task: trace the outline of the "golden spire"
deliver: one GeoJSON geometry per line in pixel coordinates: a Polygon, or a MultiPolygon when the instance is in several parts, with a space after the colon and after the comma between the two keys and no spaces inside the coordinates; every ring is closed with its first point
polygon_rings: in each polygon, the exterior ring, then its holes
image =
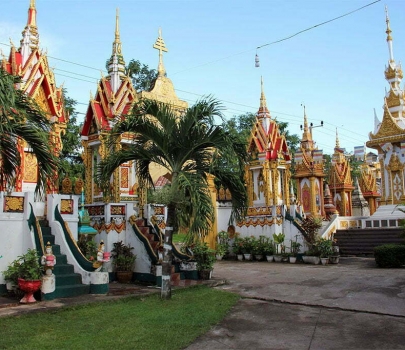
{"type": "MultiPolygon", "coordinates": [[[[266,96],[265,98],[264,89],[263,77],[261,77],[261,88],[260,105],[259,109],[257,113],[257,118],[265,120],[266,119],[271,118],[270,113],[267,107],[266,96]]],[[[268,127],[267,122],[267,120],[264,125],[266,129],[268,127]]]]}
{"type": "Polygon", "coordinates": [[[166,47],[163,39],[162,36],[161,28],[158,29],[159,36],[153,46],[155,49],[159,50],[159,59],[158,72],[158,76],[164,76],[166,72],[163,64],[163,52],[168,52],[168,50],[166,47]]]}
{"type": "Polygon", "coordinates": [[[312,135],[310,131],[309,131],[307,119],[306,112],[306,108],[304,104],[302,104],[304,111],[304,130],[303,132],[302,141],[312,141],[312,135]]]}
{"type": "Polygon", "coordinates": [[[338,135],[338,130],[336,127],[336,143],[335,147],[336,149],[340,149],[340,145],[338,135]]]}
{"type": "Polygon", "coordinates": [[[263,78],[261,76],[261,91],[260,104],[260,108],[265,108],[267,107],[266,98],[264,92],[263,78]]]}
{"type": "Polygon", "coordinates": [[[116,16],[115,35],[115,39],[113,43],[113,54],[121,55],[121,45],[119,27],[119,10],[117,7],[116,12],[116,16]]]}
{"type": "Polygon", "coordinates": [[[394,61],[393,52],[392,40],[393,41],[391,34],[392,32],[390,28],[390,23],[388,14],[388,10],[387,6],[385,6],[386,20],[387,27],[386,31],[387,37],[386,42],[387,40],[389,51],[390,61],[394,61]]]}
{"type": "Polygon", "coordinates": [[[28,19],[27,25],[29,26],[36,27],[36,13],[35,0],[30,0],[29,14],[28,19]]]}

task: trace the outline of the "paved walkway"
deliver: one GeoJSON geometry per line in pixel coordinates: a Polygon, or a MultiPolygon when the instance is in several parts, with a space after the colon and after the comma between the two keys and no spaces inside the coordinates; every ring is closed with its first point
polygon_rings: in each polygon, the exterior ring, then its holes
{"type": "MultiPolygon", "coordinates": [[[[215,264],[213,279],[209,283],[223,289],[238,293],[243,297],[221,322],[187,348],[191,350],[198,349],[335,349],[405,349],[405,269],[380,269],[375,266],[374,259],[362,258],[341,258],[339,265],[320,266],[298,264],[255,262],[221,261],[215,264]]],[[[42,302],[34,305],[10,305],[10,298],[0,298],[0,317],[50,309],[68,305],[108,300],[130,294],[139,295],[159,292],[159,289],[132,285],[122,285],[111,283],[110,288],[110,295],[87,295],[83,297],[42,302]]]]}
{"type": "Polygon", "coordinates": [[[359,258],[341,258],[340,264],[330,266],[257,262],[233,262],[225,261],[217,262],[214,271],[215,278],[226,278],[228,283],[220,288],[238,293],[244,297],[219,324],[203,336],[197,339],[188,349],[333,349],[405,349],[405,269],[378,269],[373,259],[359,258]]]}

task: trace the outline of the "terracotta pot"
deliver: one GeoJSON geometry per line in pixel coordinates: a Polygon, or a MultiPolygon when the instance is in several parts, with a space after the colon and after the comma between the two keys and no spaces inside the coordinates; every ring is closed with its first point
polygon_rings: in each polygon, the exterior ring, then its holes
{"type": "Polygon", "coordinates": [[[18,281],[19,288],[25,293],[24,297],[20,300],[20,303],[34,303],[37,301],[34,297],[33,294],[40,289],[42,280],[26,280],[19,278],[18,281]]]}
{"type": "Polygon", "coordinates": [[[198,272],[200,279],[207,280],[211,279],[212,274],[212,270],[202,270],[198,271],[198,272]]]}
{"type": "Polygon", "coordinates": [[[133,275],[133,272],[131,271],[117,271],[116,273],[117,281],[120,283],[124,283],[126,284],[131,283],[133,275]]]}

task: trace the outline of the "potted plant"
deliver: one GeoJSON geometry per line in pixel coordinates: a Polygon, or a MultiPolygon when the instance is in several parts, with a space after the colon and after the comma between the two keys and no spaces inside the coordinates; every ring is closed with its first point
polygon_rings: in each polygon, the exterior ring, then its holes
{"type": "Polygon", "coordinates": [[[276,262],[281,262],[283,258],[282,254],[285,253],[285,248],[283,244],[284,242],[285,236],[286,235],[282,233],[276,234],[274,232],[273,236],[273,240],[276,246],[275,252],[274,259],[276,262]]]}
{"type": "Polygon", "coordinates": [[[273,261],[273,257],[274,251],[273,243],[268,237],[265,242],[263,244],[263,254],[265,255],[268,262],[272,262],[273,261]]]}
{"type": "Polygon", "coordinates": [[[22,303],[32,303],[36,301],[33,294],[40,289],[43,275],[37,252],[35,249],[28,249],[26,254],[20,256],[9,265],[7,270],[3,272],[6,281],[12,284],[17,285],[19,289],[25,293],[24,297],[19,301],[22,303]]]}
{"type": "Polygon", "coordinates": [[[235,254],[236,254],[238,260],[241,261],[243,260],[243,242],[242,238],[236,237],[235,237],[232,249],[234,253],[235,254]]]}
{"type": "Polygon", "coordinates": [[[212,274],[213,268],[214,263],[216,259],[215,256],[215,250],[210,248],[206,242],[198,242],[192,249],[193,253],[193,257],[197,264],[196,263],[197,270],[201,279],[210,279],[212,274]]]}
{"type": "Polygon", "coordinates": [[[322,238],[321,238],[317,241],[316,245],[317,249],[318,249],[322,265],[326,265],[330,256],[331,256],[333,252],[332,245],[333,241],[328,239],[322,238]]]}
{"type": "Polygon", "coordinates": [[[133,273],[133,266],[136,259],[136,255],[131,251],[135,248],[129,245],[125,245],[121,240],[117,242],[113,243],[113,249],[111,250],[111,254],[113,258],[113,264],[115,267],[116,275],[118,282],[123,283],[130,283],[132,279],[133,273]]]}
{"type": "Polygon", "coordinates": [[[297,258],[297,256],[301,246],[302,246],[301,243],[300,243],[296,241],[291,241],[291,245],[290,250],[291,250],[291,254],[289,258],[290,263],[295,263],[297,258]]]}
{"type": "Polygon", "coordinates": [[[221,231],[219,232],[218,233],[217,239],[216,254],[217,260],[222,260],[223,257],[227,254],[228,254],[229,246],[229,242],[228,233],[225,231],[221,231]]]}
{"type": "Polygon", "coordinates": [[[248,236],[243,238],[242,239],[242,252],[244,256],[244,259],[248,261],[249,260],[251,260],[251,257],[253,249],[254,242],[255,238],[252,236],[248,236]]]}

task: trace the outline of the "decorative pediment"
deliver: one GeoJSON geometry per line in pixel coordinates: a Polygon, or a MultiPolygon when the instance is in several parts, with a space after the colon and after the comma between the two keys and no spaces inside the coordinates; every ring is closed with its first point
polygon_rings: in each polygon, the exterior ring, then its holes
{"type": "Polygon", "coordinates": [[[376,134],[370,133],[369,136],[370,140],[372,140],[403,134],[405,130],[398,126],[391,114],[386,104],[385,106],[383,119],[380,127],[377,133],[376,134]]]}
{"type": "Polygon", "coordinates": [[[388,165],[386,167],[387,170],[394,172],[398,171],[402,171],[404,167],[404,166],[403,162],[402,164],[396,152],[393,152],[391,155],[388,165]]]}

